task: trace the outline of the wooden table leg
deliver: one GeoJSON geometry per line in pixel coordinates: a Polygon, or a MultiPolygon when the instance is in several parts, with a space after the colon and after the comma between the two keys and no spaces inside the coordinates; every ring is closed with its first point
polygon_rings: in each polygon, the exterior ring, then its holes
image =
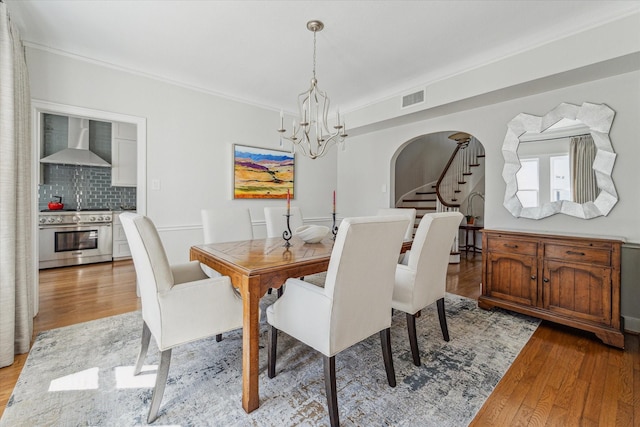
{"type": "Polygon", "coordinates": [[[260,277],[242,277],[242,283],[241,290],[243,301],[243,344],[242,363],[243,367],[242,374],[242,406],[248,414],[259,407],[259,386],[258,382],[259,372],[259,302],[261,297],[260,290],[260,277]]]}

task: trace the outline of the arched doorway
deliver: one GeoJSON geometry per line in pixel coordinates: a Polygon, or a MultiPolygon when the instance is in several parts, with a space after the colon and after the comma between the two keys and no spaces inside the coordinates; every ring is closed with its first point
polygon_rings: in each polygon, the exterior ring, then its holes
{"type": "MultiPolygon", "coordinates": [[[[415,208],[417,212],[416,226],[425,214],[438,211],[455,210],[464,213],[468,223],[481,227],[484,222],[484,195],[485,191],[484,170],[484,147],[472,134],[454,130],[432,133],[418,136],[409,140],[398,149],[391,160],[392,174],[391,205],[397,207],[415,208]]],[[[465,248],[470,249],[474,246],[479,246],[479,238],[477,243],[472,245],[463,239],[465,248]]]]}

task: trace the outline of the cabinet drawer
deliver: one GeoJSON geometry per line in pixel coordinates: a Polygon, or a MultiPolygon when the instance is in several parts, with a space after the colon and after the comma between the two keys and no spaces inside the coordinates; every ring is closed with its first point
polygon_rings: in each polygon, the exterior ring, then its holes
{"type": "Polygon", "coordinates": [[[536,242],[505,238],[501,237],[497,238],[490,236],[488,239],[488,250],[491,252],[504,252],[525,255],[536,256],[537,246],[536,242]]]}
{"type": "Polygon", "coordinates": [[[545,257],[565,261],[586,263],[604,266],[611,266],[611,250],[604,248],[596,248],[580,246],[573,246],[557,244],[545,244],[545,257]]]}

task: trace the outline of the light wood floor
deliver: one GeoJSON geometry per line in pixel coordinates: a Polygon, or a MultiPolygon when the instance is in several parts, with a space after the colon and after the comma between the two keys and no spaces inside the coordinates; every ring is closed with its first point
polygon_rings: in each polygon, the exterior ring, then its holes
{"type": "MultiPolygon", "coordinates": [[[[591,334],[543,322],[470,425],[479,426],[640,426],[640,349],[638,336],[626,334],[624,351],[606,346],[591,334]]],[[[130,261],[40,271],[40,312],[34,320],[35,335],[41,331],[140,309],[140,303],[135,293],[135,272],[130,261]]],[[[480,292],[481,256],[464,256],[459,265],[450,265],[447,286],[449,292],[477,299],[480,292]]],[[[0,369],[0,416],[4,409],[26,359],[26,355],[20,355],[12,366],[0,369]]]]}

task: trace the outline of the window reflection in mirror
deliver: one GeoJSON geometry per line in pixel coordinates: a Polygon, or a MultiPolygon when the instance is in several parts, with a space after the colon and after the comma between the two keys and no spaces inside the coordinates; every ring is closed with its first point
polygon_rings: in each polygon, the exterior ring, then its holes
{"type": "Polygon", "coordinates": [[[521,136],[517,152],[521,162],[522,167],[516,174],[518,189],[516,194],[523,207],[538,207],[545,203],[565,200],[580,203],[596,200],[598,192],[593,164],[595,157],[595,146],[589,133],[589,129],[581,121],[563,118],[543,132],[527,132],[521,136]]]}
{"type": "MultiPolygon", "coordinates": [[[[548,202],[553,202],[564,200],[581,203],[595,200],[598,193],[588,192],[589,199],[578,201],[574,198],[574,194],[582,194],[573,190],[575,186],[580,187],[582,181],[578,179],[581,172],[577,158],[572,162],[572,156],[580,152],[574,147],[574,151],[570,150],[572,144],[588,144],[584,140],[571,137],[554,140],[534,141],[519,144],[518,155],[522,167],[517,173],[518,189],[517,196],[524,207],[535,207],[548,202]]],[[[593,170],[593,159],[590,159],[592,164],[588,164],[589,182],[596,179],[593,170]]]]}
{"type": "Polygon", "coordinates": [[[521,168],[516,175],[518,186],[517,196],[524,207],[534,207],[539,206],[539,158],[521,158],[521,168]]]}
{"type": "Polygon", "coordinates": [[[581,106],[565,103],[560,104],[544,116],[535,116],[521,112],[509,122],[503,146],[504,165],[503,176],[506,184],[504,206],[513,216],[535,219],[540,219],[557,213],[561,213],[586,219],[608,214],[618,200],[611,174],[616,156],[609,138],[609,132],[615,115],[614,111],[604,104],[594,104],[585,102],[581,106]]]}

